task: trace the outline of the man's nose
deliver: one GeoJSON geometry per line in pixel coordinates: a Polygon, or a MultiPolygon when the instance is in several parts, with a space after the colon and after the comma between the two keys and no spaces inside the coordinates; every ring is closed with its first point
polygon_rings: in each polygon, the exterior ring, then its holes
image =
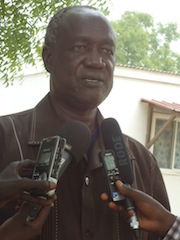
{"type": "Polygon", "coordinates": [[[88,53],[86,58],[85,61],[85,65],[89,67],[99,68],[103,68],[107,65],[106,64],[101,54],[98,50],[94,49],[91,49],[88,53]]]}

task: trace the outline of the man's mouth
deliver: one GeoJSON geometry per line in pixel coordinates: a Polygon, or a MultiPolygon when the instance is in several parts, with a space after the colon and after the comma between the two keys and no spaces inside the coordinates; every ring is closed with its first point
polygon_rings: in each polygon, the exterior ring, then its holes
{"type": "Polygon", "coordinates": [[[100,81],[96,79],[85,78],[84,81],[90,82],[94,82],[95,83],[100,81]]]}
{"type": "Polygon", "coordinates": [[[102,83],[103,82],[100,78],[90,77],[86,77],[82,78],[82,80],[88,83],[102,83]]]}

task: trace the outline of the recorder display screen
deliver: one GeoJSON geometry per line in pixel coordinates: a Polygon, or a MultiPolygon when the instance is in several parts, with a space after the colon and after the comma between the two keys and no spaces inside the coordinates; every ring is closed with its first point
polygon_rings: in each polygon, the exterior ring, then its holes
{"type": "Polygon", "coordinates": [[[114,156],[112,155],[106,155],[105,158],[105,162],[107,170],[112,170],[116,168],[114,156]]]}
{"type": "Polygon", "coordinates": [[[51,158],[51,151],[47,151],[49,152],[42,152],[40,155],[39,161],[38,161],[40,165],[43,165],[48,166],[51,158]]]}

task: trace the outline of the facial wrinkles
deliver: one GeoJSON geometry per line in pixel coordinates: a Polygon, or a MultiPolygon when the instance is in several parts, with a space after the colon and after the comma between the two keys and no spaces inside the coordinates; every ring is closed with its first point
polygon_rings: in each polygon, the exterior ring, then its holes
{"type": "MultiPolygon", "coordinates": [[[[60,38],[57,42],[59,46],[59,52],[54,54],[58,54],[56,61],[56,68],[62,69],[56,73],[56,75],[62,83],[59,83],[59,89],[63,95],[63,91],[67,92],[65,102],[68,96],[72,97],[73,101],[77,100],[78,101],[86,101],[93,102],[93,98],[98,104],[104,100],[109,93],[111,89],[112,85],[112,81],[114,66],[114,56],[108,57],[101,56],[103,52],[99,52],[103,43],[107,43],[109,45],[114,47],[114,40],[112,36],[114,36],[112,31],[104,20],[97,18],[95,21],[92,17],[84,20],[78,16],[77,18],[70,18],[71,22],[65,23],[65,31],[61,31],[60,38]],[[90,55],[93,59],[97,54],[102,58],[103,63],[105,63],[105,67],[103,64],[99,69],[91,64],[89,65],[84,63],[84,57],[90,58],[90,55]],[[73,47],[74,42],[79,42],[85,44],[86,49],[82,50],[86,52],[81,52],[76,51],[73,47]],[[95,80],[100,80],[104,81],[103,85],[99,86],[95,84],[95,80]],[[94,56],[90,54],[90,49],[94,51],[94,56]],[[87,82],[82,82],[83,79],[86,78],[87,82]],[[62,42],[62,35],[65,35],[65,37],[62,42]],[[94,25],[97,21],[97,27],[94,25]]],[[[56,81],[57,86],[54,88],[58,88],[58,84],[56,81]]],[[[81,46],[84,48],[84,45],[81,46]]]]}

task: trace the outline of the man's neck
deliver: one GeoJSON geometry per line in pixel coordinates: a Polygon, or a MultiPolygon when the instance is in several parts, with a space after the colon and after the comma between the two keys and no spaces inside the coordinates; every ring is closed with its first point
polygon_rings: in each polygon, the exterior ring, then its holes
{"type": "Polygon", "coordinates": [[[84,111],[82,111],[69,107],[63,105],[58,103],[51,98],[51,102],[54,109],[59,118],[61,118],[63,113],[63,117],[66,122],[72,120],[76,120],[81,121],[87,125],[90,128],[91,132],[95,129],[96,117],[97,111],[97,107],[93,109],[84,111]]]}

